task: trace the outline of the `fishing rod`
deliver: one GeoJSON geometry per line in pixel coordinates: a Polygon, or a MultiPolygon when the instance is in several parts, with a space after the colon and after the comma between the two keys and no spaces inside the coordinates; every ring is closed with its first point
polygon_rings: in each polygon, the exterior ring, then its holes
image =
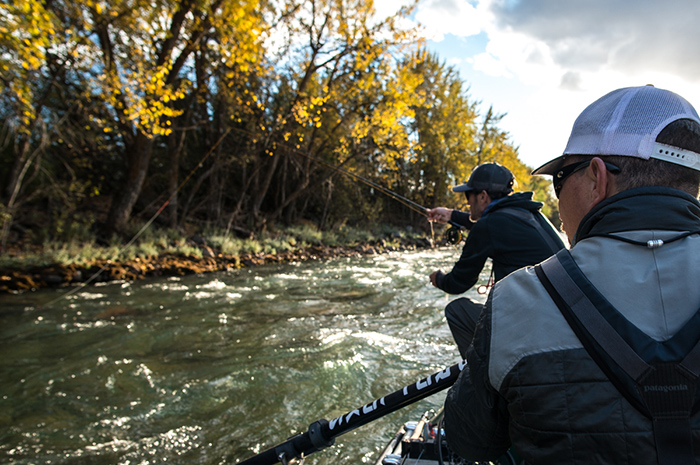
{"type": "Polygon", "coordinates": [[[320,419],[312,423],[308,428],[307,432],[298,434],[281,443],[239,463],[239,465],[270,465],[278,463],[287,464],[289,460],[302,458],[333,445],[337,437],[447,388],[453,385],[466,365],[464,360],[452,366],[431,375],[381,398],[346,413],[332,420],[320,419]]]}

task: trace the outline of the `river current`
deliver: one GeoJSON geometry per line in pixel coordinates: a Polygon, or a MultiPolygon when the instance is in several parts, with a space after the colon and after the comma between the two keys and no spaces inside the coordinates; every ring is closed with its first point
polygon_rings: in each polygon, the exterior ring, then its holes
{"type": "MultiPolygon", "coordinates": [[[[438,267],[448,271],[461,252],[456,246],[432,250],[259,267],[204,275],[112,283],[75,289],[66,288],[0,296],[0,462],[10,464],[235,464],[304,431],[318,418],[332,419],[460,361],[442,310],[452,297],[430,286],[428,275],[438,267]]],[[[305,464],[372,464],[402,423],[418,419],[424,411],[441,407],[445,390],[338,438],[334,446],[307,457],[305,464]]],[[[465,295],[482,302],[487,298],[471,290],[465,295]]]]}

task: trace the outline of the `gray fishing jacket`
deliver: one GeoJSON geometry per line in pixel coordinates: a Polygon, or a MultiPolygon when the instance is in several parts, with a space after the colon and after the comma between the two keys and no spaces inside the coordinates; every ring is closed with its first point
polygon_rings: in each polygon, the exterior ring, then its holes
{"type": "MultiPolygon", "coordinates": [[[[445,404],[445,428],[449,445],[465,458],[472,460],[496,459],[512,445],[529,464],[624,464],[655,463],[656,457],[651,421],[632,406],[612,384],[583,347],[531,267],[512,273],[493,288],[478,324],[473,343],[468,352],[468,366],[448,394],[445,404]]],[[[622,316],[654,340],[672,343],[671,339],[700,308],[700,234],[693,234],[655,249],[609,237],[613,235],[643,242],[659,239],[669,241],[688,231],[700,231],[700,203],[693,197],[674,189],[660,188],[642,188],[623,192],[601,203],[582,220],[570,253],[583,274],[622,316]]],[[[700,415],[696,411],[691,418],[695,452],[700,464],[700,415]]]]}

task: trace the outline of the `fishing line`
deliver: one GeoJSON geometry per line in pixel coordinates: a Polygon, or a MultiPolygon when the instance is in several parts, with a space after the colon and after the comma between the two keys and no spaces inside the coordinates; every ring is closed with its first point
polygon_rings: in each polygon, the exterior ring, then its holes
{"type": "MultiPolygon", "coordinates": [[[[324,164],[329,167],[360,181],[374,188],[398,201],[410,209],[419,213],[429,218],[428,209],[402,196],[387,188],[336,165],[303,152],[299,150],[292,149],[294,152],[313,160],[324,164]]],[[[459,244],[463,238],[462,230],[466,229],[465,227],[448,219],[447,223],[452,226],[446,232],[447,241],[452,244],[459,244]]],[[[433,221],[429,221],[431,229],[431,238],[434,243],[435,236],[433,226],[433,221]]]]}
{"type": "MultiPolygon", "coordinates": [[[[128,243],[117,250],[98,271],[70,291],[44,305],[51,305],[78,292],[90,284],[106,270],[108,265],[133,244],[151,225],[194,174],[221,143],[231,130],[252,134],[248,131],[238,128],[228,128],[205,155],[190,172],[177,188],[165,201],[157,211],[131,239],[128,243]]],[[[291,151],[327,166],[356,180],[360,181],[397,201],[412,210],[424,216],[429,217],[427,208],[385,187],[348,170],[285,144],[281,144],[291,151]]],[[[463,227],[451,221],[447,221],[452,227],[447,233],[449,242],[458,243],[462,238],[461,231],[463,227]]],[[[434,241],[433,222],[430,220],[431,232],[434,241]]]]}
{"type": "Polygon", "coordinates": [[[389,189],[348,170],[336,165],[298,150],[294,152],[303,156],[323,164],[335,170],[347,175],[368,185],[393,198],[410,209],[428,217],[427,208],[401,195],[389,189]]]}
{"type": "MultiPolygon", "coordinates": [[[[339,166],[312,155],[288,144],[282,143],[278,144],[291,152],[325,165],[330,168],[348,176],[356,180],[360,181],[390,197],[412,210],[428,218],[428,211],[429,209],[381,185],[339,166]]],[[[446,233],[449,242],[455,244],[459,243],[463,238],[461,230],[466,229],[461,225],[450,220],[446,222],[452,226],[446,233]]],[[[255,135],[251,132],[240,128],[233,128],[237,131],[249,135],[255,135]]],[[[429,221],[431,228],[431,235],[434,242],[433,222],[429,221]]]]}
{"type": "MultiPolygon", "coordinates": [[[[428,212],[429,209],[405,197],[400,195],[389,189],[352,172],[331,163],[298,150],[292,149],[294,152],[325,165],[335,170],[347,175],[372,187],[387,195],[410,209],[419,213],[424,216],[429,217],[428,212]]],[[[452,226],[446,233],[449,242],[455,244],[460,243],[463,237],[461,231],[466,228],[450,220],[446,222],[452,226]]],[[[434,241],[433,221],[429,221],[431,228],[431,234],[434,241]]]]}
{"type": "Polygon", "coordinates": [[[162,212],[175,196],[184,186],[187,182],[202,165],[207,158],[211,155],[231,130],[229,127],[219,139],[190,172],[177,188],[165,201],[157,211],[131,239],[123,246],[117,250],[107,262],[107,263],[85,281],[69,291],[44,305],[45,306],[54,304],[61,300],[69,297],[83,289],[90,284],[106,270],[108,265],[127,249],[132,246],[137,239],[145,232],[162,212]]]}
{"type": "MultiPolygon", "coordinates": [[[[359,175],[337,165],[326,161],[285,143],[280,142],[278,145],[283,146],[291,152],[302,156],[327,166],[350,177],[360,181],[388,196],[396,200],[406,206],[410,209],[424,216],[428,217],[428,211],[429,209],[385,187],[359,175]]],[[[249,135],[255,135],[254,133],[240,128],[232,128],[237,131],[249,135]]]]}

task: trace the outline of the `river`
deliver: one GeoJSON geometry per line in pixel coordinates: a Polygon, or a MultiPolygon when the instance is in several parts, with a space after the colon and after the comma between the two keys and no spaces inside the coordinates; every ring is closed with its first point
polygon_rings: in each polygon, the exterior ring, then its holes
{"type": "MultiPolygon", "coordinates": [[[[429,285],[428,274],[436,268],[450,269],[461,249],[450,247],[433,250],[266,266],[204,275],[112,283],[75,289],[49,289],[25,294],[0,296],[0,462],[10,464],[234,464],[287,439],[321,417],[329,420],[453,364],[460,359],[442,312],[451,297],[429,285]]],[[[401,424],[443,404],[444,391],[337,438],[335,446],[307,457],[305,464],[371,464],[401,424]]],[[[467,295],[482,302],[487,298],[471,290],[467,295]]]]}

